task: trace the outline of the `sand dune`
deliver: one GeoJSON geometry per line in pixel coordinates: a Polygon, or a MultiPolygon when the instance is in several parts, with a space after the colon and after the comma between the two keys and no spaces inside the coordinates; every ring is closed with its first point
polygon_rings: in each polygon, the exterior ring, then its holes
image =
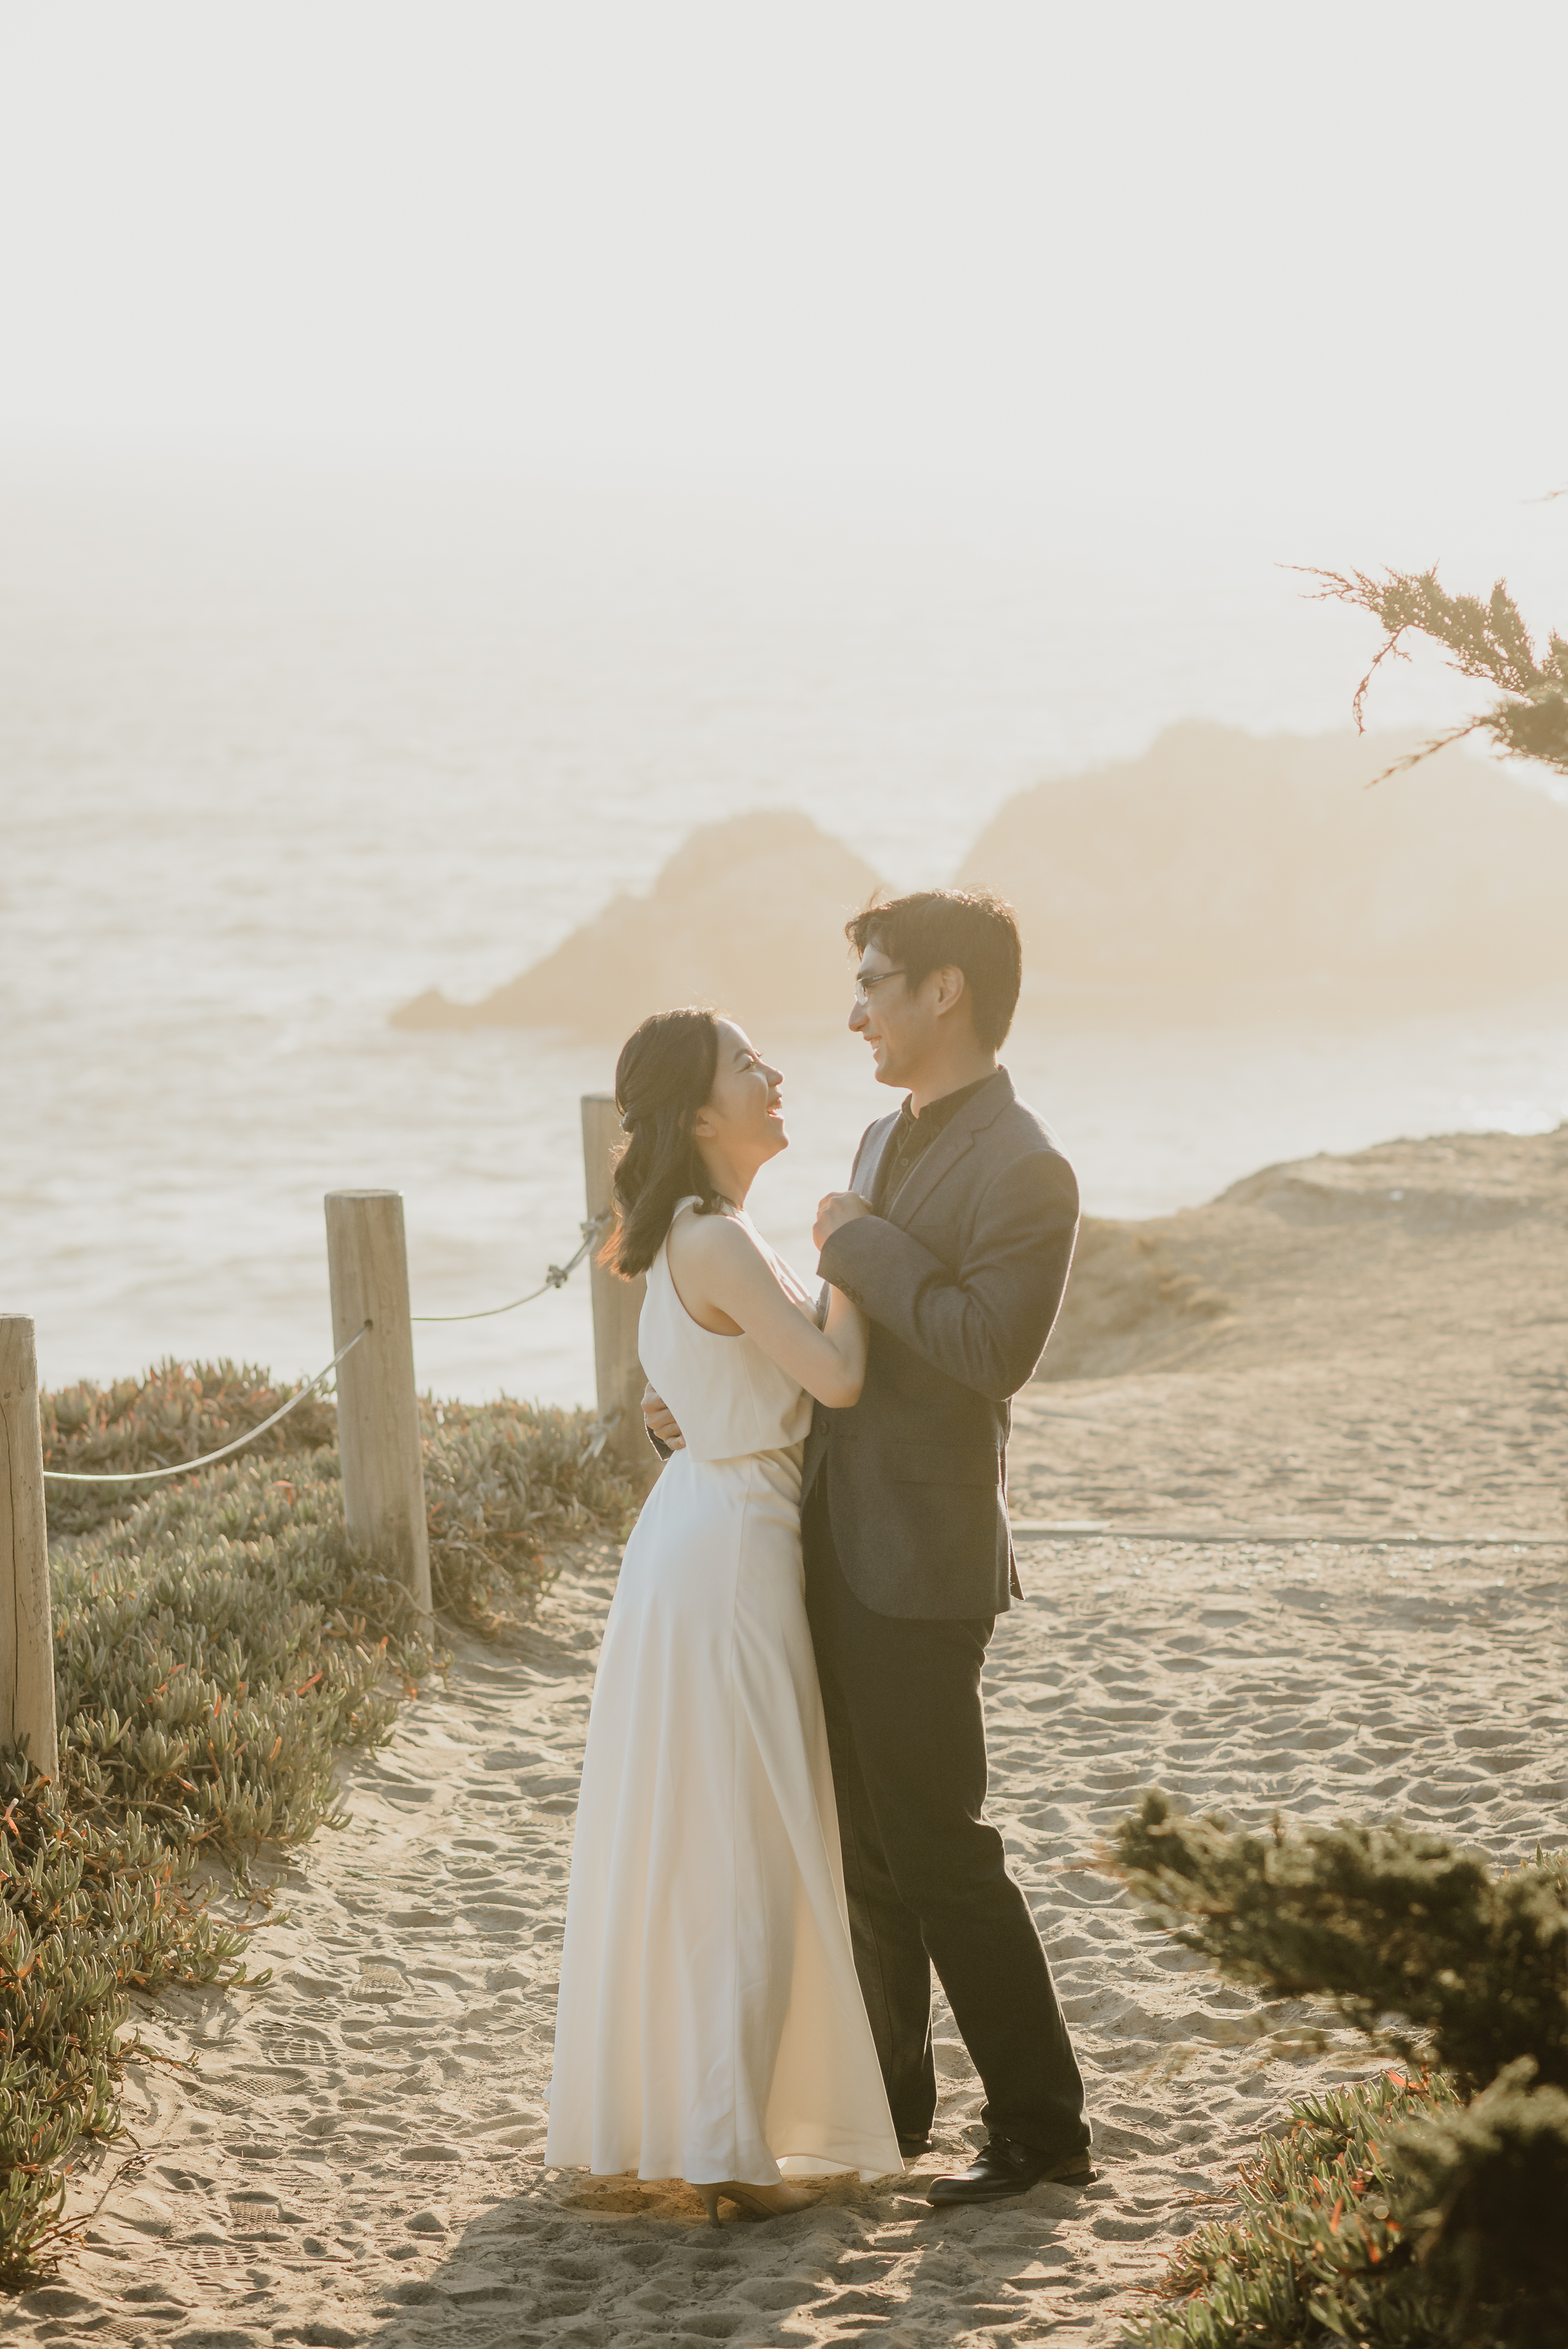
{"type": "MultiPolygon", "coordinates": [[[[461,1645],[451,1675],[407,1710],[391,1746],[346,1775],[353,1823],[275,1875],[283,1921],[262,1935],[276,1977],[257,1992],[166,1994],[142,2024],[152,2048],[201,2057],[195,2075],[138,2063],[126,2107],[140,2152],[106,2151],[72,2181],[72,2208],[95,2214],[57,2282],[0,2310],[0,2333],[216,2349],[283,2342],[509,2349],[517,2343],[818,2344],[872,2328],[895,2349],[1068,2336],[1108,2349],[1172,2240],[1222,2207],[1229,2169],[1290,2096],[1369,2068],[1358,2041],[1296,2063],[1264,2036],[1306,2015],[1222,1985],[1141,1918],[1092,1863],[1097,1838],[1150,1781],[1243,1818],[1402,1813],[1509,1859],[1563,1840],[1563,1134],[1460,1138],[1273,1170],[1191,1217],[1099,1233],[1064,1339],[1079,1366],[1022,1397],[1011,1481],[1018,1516],[1291,1522],[1295,1539],[1216,1547],[1125,1534],[1020,1540],[1027,1601],[1000,1623],[988,1666],[994,1815],[1037,1912],[1086,2062],[1102,2176],[1084,2192],[1048,2187],[989,2212],[933,2214],[911,2178],[836,2187],[798,2218],[709,2230],[686,2189],[544,2171],[543,2106],[575,1779],[615,1554],[601,1544],[574,1556],[517,1653],[461,1645]],[[1437,1513],[1437,1530],[1556,1537],[1556,1548],[1379,1548],[1375,1533],[1437,1513]],[[1134,1276],[1154,1301],[1148,1314],[1109,1311],[1134,1276]],[[1368,1525],[1374,1538],[1331,1549],[1308,1534],[1368,1525]]],[[[961,2159],[981,2097],[944,2013],[937,2162],[961,2159]]]]}
{"type": "Polygon", "coordinates": [[[1028,1403],[1050,1445],[1030,1454],[1030,1506],[1041,1513],[1290,1528],[1356,1525],[1405,1533],[1568,1529],[1568,1125],[1542,1136],[1462,1135],[1389,1143],[1349,1157],[1305,1159],[1247,1177],[1210,1206],[1134,1225],[1086,1222],[1064,1311],[1028,1403]]]}

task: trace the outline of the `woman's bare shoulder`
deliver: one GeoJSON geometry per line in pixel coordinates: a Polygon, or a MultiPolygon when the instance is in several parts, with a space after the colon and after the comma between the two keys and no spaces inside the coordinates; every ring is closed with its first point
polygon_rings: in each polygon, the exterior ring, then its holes
{"type": "Polygon", "coordinates": [[[757,1247],[744,1227],[734,1216],[720,1213],[701,1214],[694,1212],[680,1215],[672,1226],[668,1243],[670,1252],[677,1260],[694,1266],[739,1263],[758,1256],[757,1247]]]}

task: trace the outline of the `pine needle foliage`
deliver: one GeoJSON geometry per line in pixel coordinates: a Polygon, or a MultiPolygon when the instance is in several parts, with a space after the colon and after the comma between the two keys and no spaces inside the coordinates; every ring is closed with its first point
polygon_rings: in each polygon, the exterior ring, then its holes
{"type": "MultiPolygon", "coordinates": [[[[345,1749],[384,1742],[405,1696],[439,1659],[391,1563],[358,1553],[346,1537],[333,1407],[312,1399],[234,1461],[100,1502],[91,1487],[49,1486],[57,1693],[61,1726],[60,1775],[46,1783],[16,1754],[0,1754],[0,2285],[31,2282],[61,2242],[62,2166],[83,2138],[113,2139],[129,1994],[174,1982],[244,1982],[249,1918],[213,1884],[248,1895],[247,1861],[261,1846],[288,1847],[343,1820],[335,1769],[345,1749]]],[[[423,1407],[434,1588],[449,1618],[493,1637],[515,1627],[556,1571],[552,1551],[574,1534],[622,1530],[635,1503],[628,1479],[593,1454],[587,1415],[503,1403],[423,1407]]],[[[136,1469],[214,1448],[266,1416],[289,1392],[259,1370],[165,1362],[143,1378],[43,1399],[51,1463],[136,1469]]]]}
{"type": "Polygon", "coordinates": [[[1398,1822],[1373,1826],[1351,1822],[1288,1832],[1277,1818],[1267,1835],[1233,1832],[1221,1818],[1179,1816],[1156,1790],[1116,1832],[1114,1866],[1141,1900],[1177,1923],[1176,1939],[1236,1978],[1272,1985],[1279,1994],[1326,1996],[1347,2020],[1412,2061],[1432,2060],[1468,2088],[1483,2085],[1521,2055],[1533,2058],[1542,2081],[1568,2088],[1568,1854],[1494,1877],[1480,1859],[1398,1822]]]}
{"type": "Polygon", "coordinates": [[[1352,698],[1358,732],[1364,730],[1365,696],[1384,660],[1408,657],[1403,641],[1409,634],[1422,636],[1440,647],[1460,674],[1496,688],[1502,697],[1472,719],[1424,744],[1386,770],[1377,781],[1411,768],[1438,750],[1480,730],[1490,735],[1498,752],[1534,761],[1568,776],[1568,643],[1553,630],[1539,653],[1504,580],[1496,582],[1488,598],[1449,595],[1439,585],[1436,566],[1420,574],[1389,571],[1382,576],[1312,568],[1306,574],[1320,581],[1319,598],[1346,602],[1373,615],[1386,631],[1385,640],[1352,698]]]}
{"type": "Polygon", "coordinates": [[[1293,2106],[1285,2131],[1266,2140],[1238,2178],[1239,2216],[1198,2230],[1177,2254],[1160,2289],[1181,2303],[1134,2328],[1142,2349],[1277,2349],[1344,2341],[1368,2349],[1529,2349],[1568,2332],[1568,1858],[1559,1856],[1494,1877],[1480,1860],[1398,1823],[1243,1834],[1217,1817],[1181,1817],[1157,1790],[1118,1828],[1109,1864],[1188,1946],[1232,1976],[1288,1995],[1321,1995],[1377,2044],[1416,2053],[1435,2067],[1411,2081],[1397,2074],[1293,2106]]]}
{"type": "Polygon", "coordinates": [[[1491,2309],[1491,2328],[1500,2338],[1534,2344],[1548,2337],[1568,2340],[1568,2095],[1561,2088],[1533,2085],[1533,2067],[1527,2057],[1503,2071],[1468,2107],[1422,2117],[1393,2144],[1400,2207],[1414,2239],[1415,2253],[1433,2274],[1446,2279],[1466,2314],[1491,2309]]]}

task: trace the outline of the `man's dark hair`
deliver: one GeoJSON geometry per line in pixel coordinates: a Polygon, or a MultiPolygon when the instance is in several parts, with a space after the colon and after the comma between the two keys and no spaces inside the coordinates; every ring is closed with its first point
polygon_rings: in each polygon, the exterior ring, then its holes
{"type": "Polygon", "coordinates": [[[904,973],[906,986],[913,991],[934,970],[954,966],[964,972],[976,1040],[987,1050],[997,1050],[1010,1029],[1021,986],[1022,957],[1016,916],[1006,903],[988,891],[931,890],[868,906],[847,925],[846,935],[860,954],[873,945],[904,973]]]}

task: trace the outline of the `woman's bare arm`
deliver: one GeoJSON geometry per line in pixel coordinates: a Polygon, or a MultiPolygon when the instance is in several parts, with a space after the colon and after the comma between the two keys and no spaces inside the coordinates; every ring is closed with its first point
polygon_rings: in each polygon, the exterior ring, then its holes
{"type": "Polygon", "coordinates": [[[832,1408],[845,1408],[858,1402],[865,1373],[867,1324],[842,1293],[833,1290],[825,1328],[819,1330],[810,1311],[789,1296],[745,1229],[730,1216],[684,1216],[670,1234],[667,1260],[679,1299],[695,1321],[720,1335],[746,1334],[817,1400],[832,1408]]]}

